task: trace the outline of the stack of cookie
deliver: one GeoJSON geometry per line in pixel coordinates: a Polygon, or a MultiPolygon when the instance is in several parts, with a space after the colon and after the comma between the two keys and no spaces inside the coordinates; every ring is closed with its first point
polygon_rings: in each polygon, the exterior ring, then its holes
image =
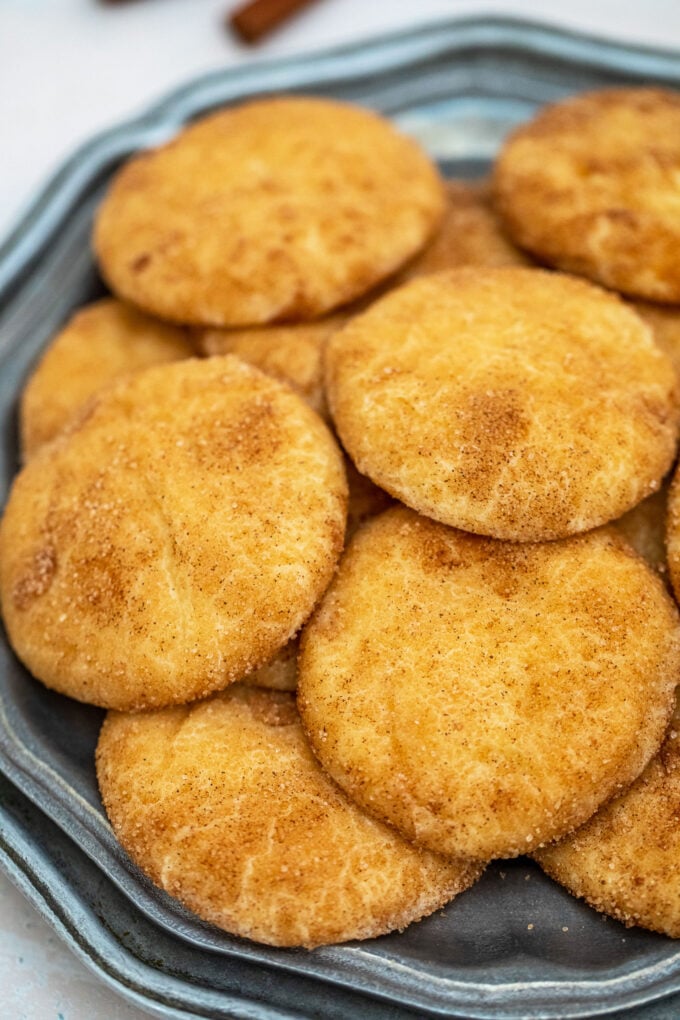
{"type": "MultiPolygon", "coordinates": [[[[674,462],[680,427],[678,360],[680,275],[669,253],[680,237],[678,97],[658,91],[623,90],[580,97],[549,109],[508,140],[496,167],[493,188],[443,181],[419,148],[369,111],[311,98],[262,100],[212,115],[118,173],[96,220],[95,250],[114,297],[79,312],[50,347],[23,393],[21,429],[25,467],[15,482],[0,530],[0,598],[10,641],[33,675],[64,694],[110,709],[99,739],[97,769],[104,805],[122,845],[153,880],[204,918],[238,935],[277,945],[313,946],[385,933],[430,913],[472,884],[490,859],[532,852],[549,873],[603,910],[674,935],[680,933],[680,758],[671,721],[680,671],[680,617],[664,579],[663,482],[674,462]]],[[[672,497],[668,545],[669,578],[680,587],[680,496],[672,497]]]]}

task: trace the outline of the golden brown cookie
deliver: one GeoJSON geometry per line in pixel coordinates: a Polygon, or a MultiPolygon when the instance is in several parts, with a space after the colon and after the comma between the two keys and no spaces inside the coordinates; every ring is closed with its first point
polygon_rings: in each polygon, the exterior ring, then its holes
{"type": "Polygon", "coordinates": [[[591,820],[556,844],[544,848],[534,855],[543,869],[575,896],[584,898],[591,906],[618,919],[628,926],[637,925],[680,938],[680,740],[680,713],[677,708],[669,732],[660,751],[630,788],[598,811],[591,820]]]}
{"type": "Polygon", "coordinates": [[[377,936],[423,918],[473,883],[482,869],[476,864],[449,861],[411,846],[392,830],[366,816],[325,776],[307,745],[291,695],[238,686],[199,704],[136,715],[108,714],[97,747],[97,774],[104,803],[118,839],[148,877],[200,916],[230,932],[268,944],[307,947],[377,936]]]}
{"type": "Polygon", "coordinates": [[[117,300],[108,298],[100,300],[76,312],[64,328],[51,343],[30,377],[22,395],[20,410],[21,445],[24,459],[30,458],[41,445],[54,437],[75,413],[93,394],[121,376],[155,365],[191,357],[194,353],[184,330],[154,319],[117,300]]]}
{"type": "Polygon", "coordinates": [[[212,114],[185,129],[173,142],[130,161],[117,175],[100,210],[95,227],[94,245],[104,274],[114,292],[162,318],[201,325],[250,325],[315,318],[360,296],[415,255],[436,228],[444,210],[443,186],[436,169],[415,142],[399,134],[386,120],[367,110],[325,99],[290,97],[259,100],[212,114]]]}
{"type": "Polygon", "coordinates": [[[447,202],[443,221],[433,239],[402,274],[404,279],[465,266],[525,266],[531,264],[530,258],[514,245],[504,232],[492,203],[492,194],[489,182],[470,182],[447,180],[446,185],[447,202]]]}
{"type": "Polygon", "coordinates": [[[417,279],[380,299],[327,341],[325,359],[327,397],[340,438],[359,470],[385,490],[420,512],[464,530],[510,540],[537,541],[562,537],[589,529],[619,516],[658,487],[674,458],[679,420],[677,383],[672,365],[654,343],[649,329],[620,299],[584,281],[553,272],[521,268],[464,268],[417,279]]]}
{"type": "Polygon", "coordinates": [[[271,659],[299,629],[328,584],[343,542],[347,491],[341,452],[321,420],[294,392],[242,362],[229,356],[201,361],[194,359],[145,370],[102,391],[57,439],[37,452],[15,481],[0,529],[0,593],[5,624],[14,649],[32,673],[48,686],[73,697],[107,707],[137,709],[187,701],[228,685],[271,659]]]}
{"type": "Polygon", "coordinates": [[[196,331],[195,336],[198,349],[208,356],[232,354],[253,365],[275,378],[288,383],[324,418],[328,417],[323,381],[322,355],[326,339],[347,321],[347,316],[340,314],[311,322],[244,329],[204,329],[196,331]]]}
{"type": "Polygon", "coordinates": [[[586,276],[606,286],[653,301],[680,302],[680,222],[677,177],[680,172],[680,93],[654,88],[624,88],[585,93],[543,108],[531,122],[518,128],[505,143],[496,162],[494,179],[497,207],[512,238],[523,248],[561,269],[586,276]]]}
{"type": "Polygon", "coordinates": [[[326,595],[303,633],[299,663],[298,702],[306,732],[324,768],[357,803],[422,846],[441,853],[484,860],[523,853],[565,833],[590,817],[600,804],[635,779],[659,747],[671,712],[680,666],[680,624],[677,610],[661,581],[611,527],[557,543],[536,545],[499,542],[459,532],[400,507],[369,521],[355,536],[326,595]]]}

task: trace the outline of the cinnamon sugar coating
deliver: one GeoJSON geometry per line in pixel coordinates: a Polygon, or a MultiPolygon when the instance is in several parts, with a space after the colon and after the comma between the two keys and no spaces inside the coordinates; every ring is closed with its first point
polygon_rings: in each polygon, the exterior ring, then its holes
{"type": "Polygon", "coordinates": [[[524,853],[586,821],[603,802],[634,780],[657,750],[671,713],[680,667],[680,626],[677,610],[660,580],[611,527],[557,543],[515,544],[464,534],[399,507],[369,521],[355,536],[326,595],[304,631],[299,662],[298,701],[305,730],[321,763],[351,798],[419,844],[437,852],[481,860],[524,853]]]}
{"type": "Polygon", "coordinates": [[[404,926],[432,912],[474,882],[482,870],[478,864],[449,861],[411,846],[394,831],[364,814],[325,776],[308,747],[291,695],[238,686],[198,704],[136,715],[108,714],[97,747],[97,772],[103,800],[115,832],[124,847],[150,878],[196,913],[232,933],[273,945],[307,947],[373,937],[404,926]]]}
{"type": "Polygon", "coordinates": [[[22,393],[20,409],[20,426],[22,453],[25,460],[29,459],[41,445],[56,436],[83,404],[98,391],[120,377],[155,365],[191,357],[194,353],[185,331],[152,318],[115,299],[105,298],[77,311],[50,344],[32,373],[22,393]]]}
{"type": "Polygon", "coordinates": [[[388,121],[370,111],[325,99],[286,97],[258,100],[211,114],[185,129],[173,142],[131,160],[116,176],[97,217],[93,242],[103,273],[115,293],[164,319],[201,325],[250,325],[315,318],[364,294],[418,252],[438,225],[444,209],[443,185],[435,167],[415,142],[398,133],[388,121]]]}
{"type": "Polygon", "coordinates": [[[417,279],[382,298],[327,340],[325,359],[327,397],[338,433],[358,469],[387,491],[423,514],[468,531],[507,540],[542,541],[584,531],[616,518],[657,488],[674,459],[679,422],[678,387],[673,367],[653,341],[649,328],[618,298],[586,282],[561,274],[526,268],[464,268],[417,279]]]}
{"type": "Polygon", "coordinates": [[[577,273],[619,291],[653,301],[680,302],[680,202],[677,180],[680,169],[680,93],[656,88],[620,88],[583,93],[541,109],[533,120],[514,131],[504,144],[494,167],[495,202],[508,231],[517,244],[562,270],[577,273]]]}
{"type": "Polygon", "coordinates": [[[343,543],[347,490],[341,452],[321,420],[290,390],[234,358],[194,359],[146,370],[115,384],[95,398],[65,432],[37,453],[15,480],[0,530],[0,597],[11,644],[32,673],[47,685],[70,696],[107,707],[136,709],[186,701],[222,688],[268,661],[298,631],[328,584],[343,543]]]}

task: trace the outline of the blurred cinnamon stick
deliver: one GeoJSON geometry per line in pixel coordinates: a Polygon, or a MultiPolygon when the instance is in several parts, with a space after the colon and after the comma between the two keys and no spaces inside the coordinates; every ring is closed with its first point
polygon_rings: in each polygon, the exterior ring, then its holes
{"type": "Polygon", "coordinates": [[[230,14],[228,19],[229,25],[241,40],[249,44],[255,44],[290,18],[316,0],[251,0],[230,14]]]}

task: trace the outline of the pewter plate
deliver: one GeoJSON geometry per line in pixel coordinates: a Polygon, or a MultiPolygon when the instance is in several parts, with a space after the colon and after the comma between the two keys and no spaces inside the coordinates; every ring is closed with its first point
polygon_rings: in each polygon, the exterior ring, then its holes
{"type": "MultiPolygon", "coordinates": [[[[566,1018],[604,1014],[651,1001],[680,990],[680,950],[673,941],[639,930],[627,930],[570,898],[528,861],[501,862],[490,867],[480,883],[442,912],[399,935],[311,952],[271,949],[233,938],[201,922],[149,884],[117,845],[102,811],[94,778],[93,753],[102,713],[49,692],[28,676],[4,642],[0,646],[0,767],[6,778],[0,786],[0,863],[83,958],[128,997],[163,1016],[239,1017],[456,1016],[480,1018],[566,1018]]],[[[421,141],[449,175],[474,176],[484,172],[504,135],[542,103],[579,90],[618,83],[660,83],[680,87],[680,55],[621,46],[516,21],[492,19],[448,22],[316,56],[208,75],[179,90],[140,117],[99,136],[76,153],[54,177],[0,251],[0,499],[4,500],[17,465],[16,399],[24,378],[47,340],[75,308],[103,292],[88,246],[93,212],[112,173],[134,151],[166,140],[185,122],[222,104],[280,91],[323,94],[376,107],[421,141]]]]}

